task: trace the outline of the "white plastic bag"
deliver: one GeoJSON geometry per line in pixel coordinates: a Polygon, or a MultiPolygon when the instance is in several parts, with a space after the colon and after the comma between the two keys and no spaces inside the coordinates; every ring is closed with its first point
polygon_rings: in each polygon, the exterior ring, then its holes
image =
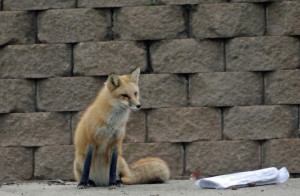
{"type": "Polygon", "coordinates": [[[203,188],[218,189],[225,189],[234,186],[239,187],[243,187],[247,186],[252,183],[254,183],[259,186],[264,185],[271,184],[282,183],[286,182],[289,177],[289,173],[285,167],[284,167],[279,170],[275,167],[271,167],[271,168],[262,169],[253,171],[243,172],[230,174],[200,179],[200,180],[196,181],[195,185],[203,188]]]}

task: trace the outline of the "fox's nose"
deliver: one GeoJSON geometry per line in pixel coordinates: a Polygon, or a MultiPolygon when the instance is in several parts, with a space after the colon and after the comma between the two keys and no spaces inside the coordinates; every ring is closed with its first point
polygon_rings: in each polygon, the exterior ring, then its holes
{"type": "Polygon", "coordinates": [[[140,107],[141,109],[141,104],[139,104],[135,106],[139,109],[140,107]]]}

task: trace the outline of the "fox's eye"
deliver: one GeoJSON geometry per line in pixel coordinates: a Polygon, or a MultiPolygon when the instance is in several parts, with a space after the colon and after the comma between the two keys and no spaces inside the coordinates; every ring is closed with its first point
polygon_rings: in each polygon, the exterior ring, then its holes
{"type": "Polygon", "coordinates": [[[120,95],[126,98],[128,98],[130,97],[126,94],[125,94],[120,95]]]}
{"type": "Polygon", "coordinates": [[[138,93],[136,92],[134,94],[136,97],[138,93]]]}

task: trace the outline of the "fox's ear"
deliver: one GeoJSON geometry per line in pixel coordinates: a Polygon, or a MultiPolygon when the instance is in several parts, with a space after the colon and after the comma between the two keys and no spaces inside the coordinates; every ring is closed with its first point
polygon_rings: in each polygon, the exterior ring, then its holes
{"type": "Polygon", "coordinates": [[[110,90],[112,90],[120,86],[121,81],[120,80],[119,76],[116,74],[110,74],[107,80],[107,85],[110,90]]]}
{"type": "Polygon", "coordinates": [[[130,78],[132,82],[138,84],[140,72],[140,68],[138,66],[138,68],[134,70],[131,74],[130,78]]]}

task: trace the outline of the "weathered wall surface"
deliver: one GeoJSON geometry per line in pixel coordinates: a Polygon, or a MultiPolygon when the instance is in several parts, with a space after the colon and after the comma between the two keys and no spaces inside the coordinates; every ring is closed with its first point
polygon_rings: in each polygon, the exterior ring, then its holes
{"type": "Polygon", "coordinates": [[[124,156],[129,163],[146,156],[159,156],[169,163],[173,177],[188,176],[196,169],[200,169],[203,176],[208,176],[255,169],[272,166],[279,167],[286,166],[291,173],[300,173],[300,119],[300,1],[276,0],[133,0],[0,0],[0,176],[0,180],[59,179],[73,179],[72,167],[74,148],[72,139],[76,125],[82,113],[95,97],[99,89],[109,73],[127,74],[136,67],[141,67],[142,73],[140,80],[142,110],[131,114],[124,146],[124,156]]]}

